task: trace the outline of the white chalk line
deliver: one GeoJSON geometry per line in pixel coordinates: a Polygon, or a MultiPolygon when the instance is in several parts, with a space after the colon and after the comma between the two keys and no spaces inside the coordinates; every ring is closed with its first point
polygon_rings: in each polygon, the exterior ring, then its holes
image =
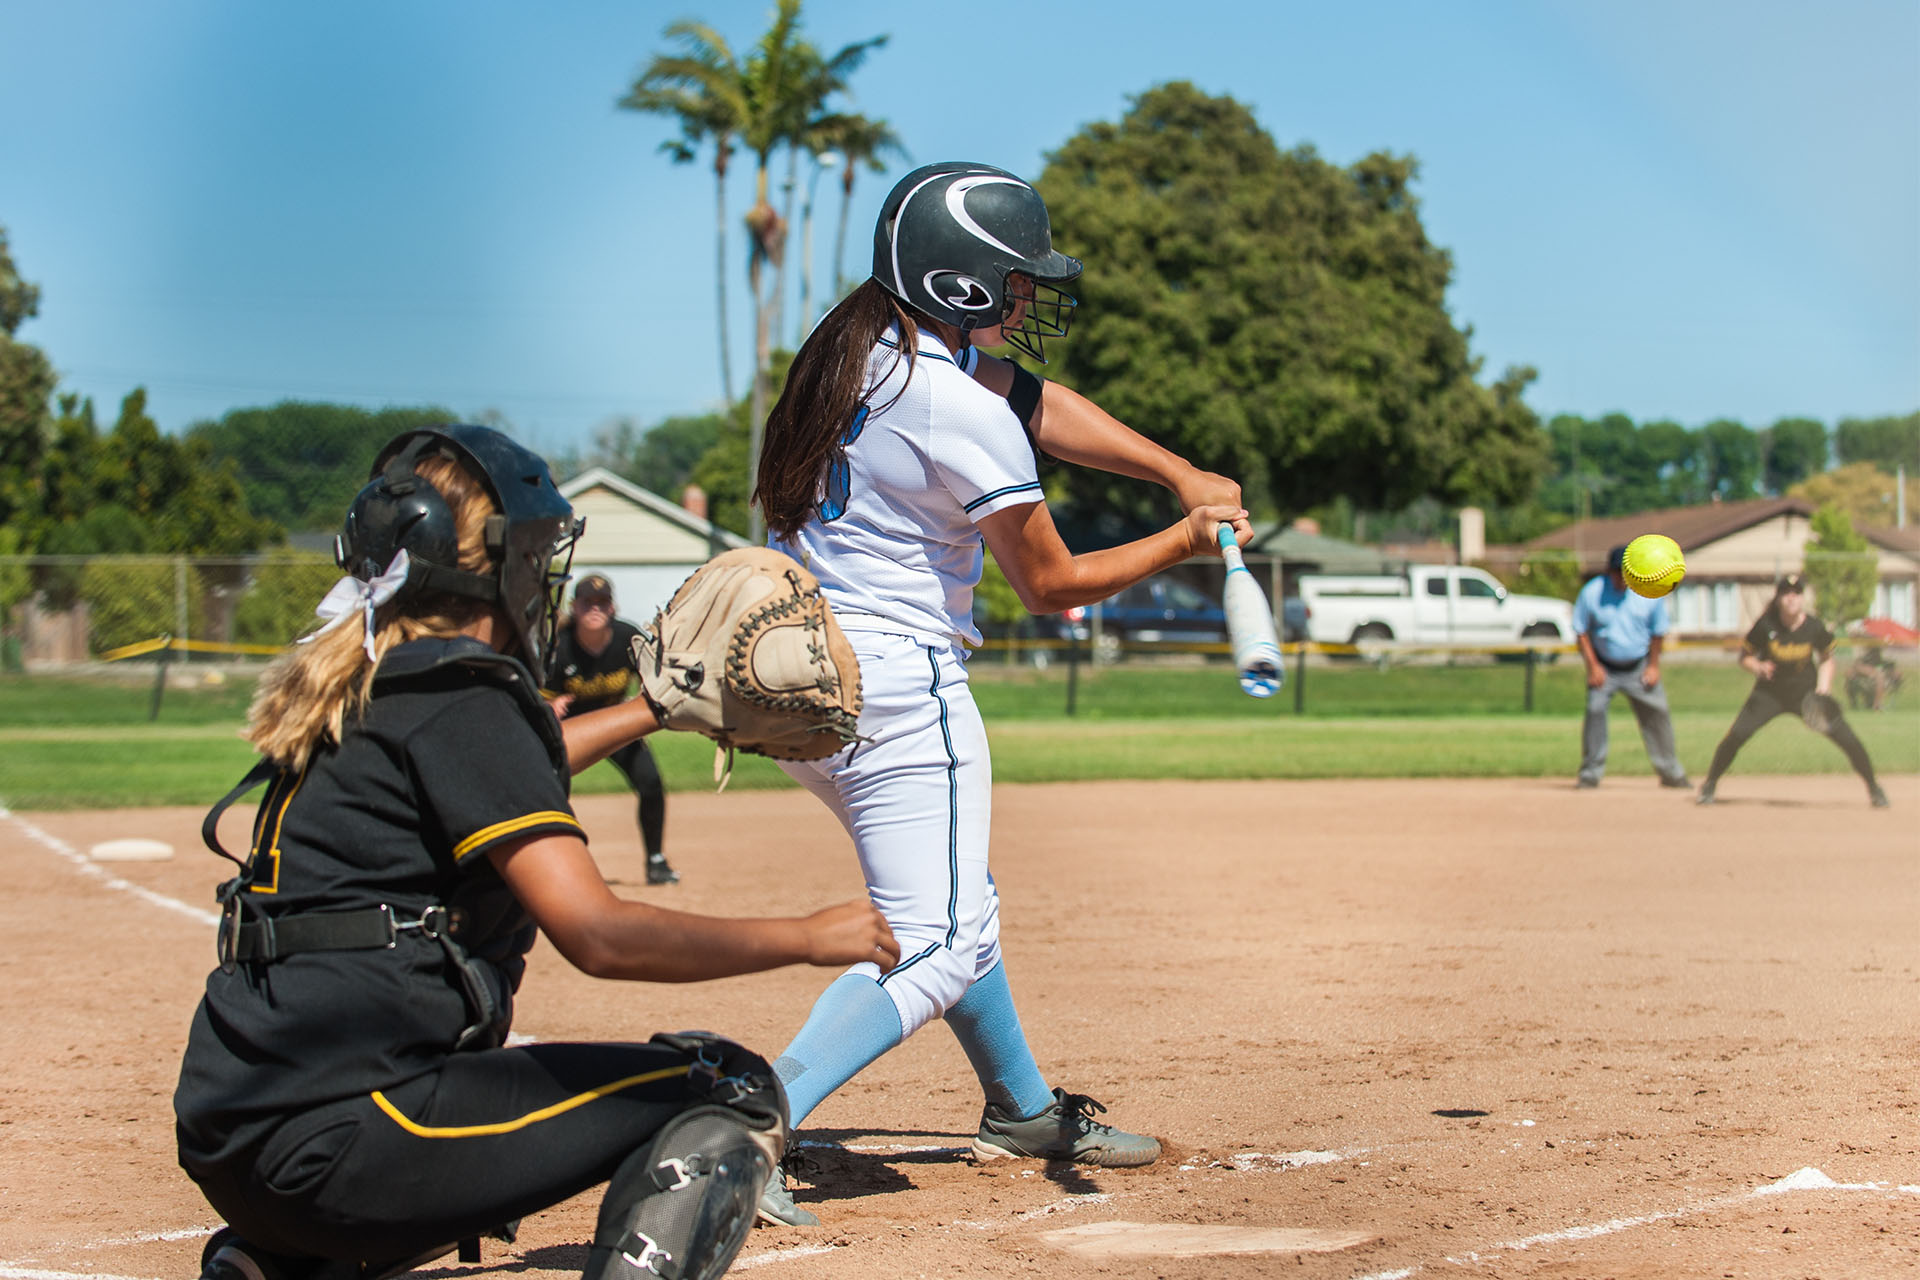
{"type": "MultiPolygon", "coordinates": [[[[218,913],[191,905],[109,873],[65,842],[0,806],[0,819],[9,819],[30,838],[66,860],[81,872],[98,880],[107,888],[127,893],[160,908],[178,913],[210,926],[217,926],[220,921],[218,913]]],[[[0,1280],[23,1280],[9,1277],[0,1271],[0,1280]]]]}
{"type": "MultiPolygon", "coordinates": [[[[1493,1261],[1498,1254],[1528,1250],[1539,1246],[1597,1238],[1638,1227],[1739,1206],[1765,1197],[1807,1191],[1870,1192],[1882,1194],[1920,1194],[1920,1186],[1884,1183],[1837,1183],[1819,1170],[1808,1167],[1758,1188],[1677,1208],[1571,1227],[1492,1245],[1485,1252],[1475,1251],[1442,1259],[1445,1264],[1461,1267],[1474,1267],[1493,1261]]],[[[1408,1280],[1424,1268],[1417,1266],[1367,1273],[1353,1280],[1408,1280]]]]}

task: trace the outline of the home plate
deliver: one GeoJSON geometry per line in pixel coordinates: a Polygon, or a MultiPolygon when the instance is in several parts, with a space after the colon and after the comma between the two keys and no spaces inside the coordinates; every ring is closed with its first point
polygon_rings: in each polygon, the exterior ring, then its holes
{"type": "Polygon", "coordinates": [[[1101,1258],[1147,1255],[1183,1257],[1228,1254],[1284,1253],[1324,1253],[1348,1249],[1379,1239],[1374,1233],[1293,1228],[1267,1228],[1218,1225],[1162,1224],[1113,1221],[1087,1224],[1042,1233],[1042,1241],[1079,1256],[1101,1258]]]}
{"type": "Polygon", "coordinates": [[[93,861],[109,862],[157,861],[171,859],[174,851],[171,845],[163,841],[145,838],[122,838],[94,844],[88,852],[93,861]]]}

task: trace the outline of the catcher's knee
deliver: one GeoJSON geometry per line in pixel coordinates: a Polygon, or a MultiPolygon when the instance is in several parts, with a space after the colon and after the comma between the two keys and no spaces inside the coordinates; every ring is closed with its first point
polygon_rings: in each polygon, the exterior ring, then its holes
{"type": "Polygon", "coordinates": [[[777,1164],[747,1117],[727,1106],[703,1105],[677,1115],[650,1142],[620,1165],[607,1188],[583,1280],[711,1280],[727,1271],[750,1231],[760,1197],[777,1164]]]}

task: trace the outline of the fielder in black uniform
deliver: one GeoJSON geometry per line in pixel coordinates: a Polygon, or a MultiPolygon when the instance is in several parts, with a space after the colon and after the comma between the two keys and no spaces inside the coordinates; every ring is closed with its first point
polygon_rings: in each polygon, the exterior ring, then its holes
{"type": "Polygon", "coordinates": [[[658,724],[644,699],[557,722],[536,692],[552,648],[552,617],[577,523],[540,459],[488,428],[453,426],[405,433],[384,449],[337,542],[344,577],[319,609],[331,622],[267,672],[250,713],[248,735],[263,759],[210,814],[204,831],[216,851],[220,812],[255,785],[267,785],[239,874],[221,889],[220,959],[193,1020],[175,1099],[179,1161],[227,1223],[202,1255],[205,1280],[371,1280],[403,1271],[609,1179],[585,1273],[588,1280],[717,1277],[736,1255],[785,1140],[786,1100],[767,1062],[736,1044],[702,1032],[626,1044],[505,1044],[513,996],[537,927],[571,963],[599,977],[697,981],[802,962],[835,965],[899,955],[883,919],[864,899],[799,919],[724,920],[618,900],[596,870],[568,802],[569,775],[658,724]]]}
{"type": "MultiPolygon", "coordinates": [[[[639,632],[633,624],[617,618],[611,581],[601,574],[589,574],[575,588],[570,617],[558,627],[550,673],[542,691],[559,719],[604,708],[625,701],[636,673],[632,645],[639,632]]],[[[638,797],[638,822],[647,855],[647,883],[657,885],[677,883],[679,877],[664,855],[665,793],[659,770],[645,741],[637,739],[611,753],[607,758],[628,780],[638,797]]]]}
{"type": "Polygon", "coordinates": [[[1808,723],[1820,722],[1823,731],[1843,752],[1867,786],[1872,805],[1886,808],[1890,802],[1878,783],[1866,749],[1846,723],[1838,705],[1829,695],[1834,673],[1834,636],[1822,620],[1806,611],[1803,576],[1797,575],[1780,578],[1774,598],[1744,639],[1740,664],[1756,676],[1756,683],[1715,752],[1708,774],[1698,794],[1698,804],[1714,804],[1717,783],[1747,740],[1764,725],[1781,714],[1805,715],[1809,694],[1819,697],[1808,723]]]}

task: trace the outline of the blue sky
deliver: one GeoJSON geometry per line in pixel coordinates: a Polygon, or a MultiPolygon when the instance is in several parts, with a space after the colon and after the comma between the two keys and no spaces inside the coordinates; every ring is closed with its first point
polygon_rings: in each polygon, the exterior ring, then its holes
{"type": "MultiPolygon", "coordinates": [[[[291,396],[376,405],[442,402],[466,418],[493,409],[536,448],[565,450],[619,416],[644,424],[717,404],[711,172],[660,157],[668,123],[613,108],[674,17],[701,17],[744,48],[765,25],[768,0],[583,1],[536,6],[491,0],[266,4],[229,0],[0,0],[0,218],[23,276],[43,287],[41,314],[18,335],[49,353],[67,388],[93,396],[104,421],[136,385],[165,429],[291,396]]],[[[1417,156],[1425,226],[1456,262],[1450,305],[1491,374],[1518,362],[1541,370],[1528,400],[1537,411],[1748,422],[1906,413],[1920,407],[1920,7],[1911,0],[1471,0],[1332,4],[1268,0],[1039,0],[980,9],[810,1],[806,34],[824,48],[886,32],[892,39],[855,79],[852,107],[891,119],[916,162],[969,157],[1037,176],[1048,151],[1152,84],[1179,78],[1247,103],[1282,147],[1305,143],[1342,165],[1378,149],[1417,156]]],[[[752,360],[742,240],[732,245],[735,382],[752,360]]],[[[855,189],[849,259],[861,260],[878,203],[904,165],[855,189]]],[[[824,180],[816,210],[817,277],[823,277],[839,196],[824,180]]],[[[749,164],[728,193],[732,219],[749,204],[749,164]]]]}

